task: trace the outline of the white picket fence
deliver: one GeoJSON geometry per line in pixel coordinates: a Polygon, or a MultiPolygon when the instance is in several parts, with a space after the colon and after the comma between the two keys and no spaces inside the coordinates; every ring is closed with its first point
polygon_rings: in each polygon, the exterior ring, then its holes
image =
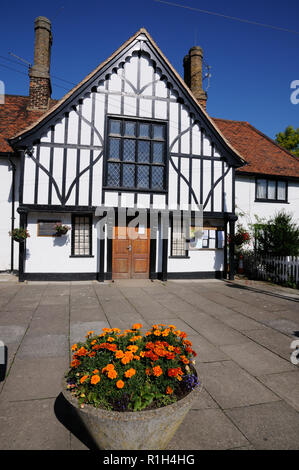
{"type": "Polygon", "coordinates": [[[256,260],[256,273],[258,278],[265,280],[270,280],[274,282],[286,282],[290,281],[299,285],[299,257],[294,257],[290,256],[284,257],[272,257],[268,257],[262,258],[256,260]]]}

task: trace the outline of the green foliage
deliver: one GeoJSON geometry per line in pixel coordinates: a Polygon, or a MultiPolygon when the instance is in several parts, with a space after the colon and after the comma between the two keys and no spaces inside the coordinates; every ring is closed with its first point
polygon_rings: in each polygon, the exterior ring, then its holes
{"type": "Polygon", "coordinates": [[[267,221],[260,219],[257,223],[253,224],[255,243],[257,254],[264,256],[270,255],[275,256],[299,256],[299,226],[292,221],[292,215],[288,214],[283,211],[280,211],[272,218],[267,221]]]}
{"type": "Polygon", "coordinates": [[[281,133],[276,134],[276,142],[281,146],[291,152],[298,157],[299,157],[299,128],[295,129],[294,128],[294,127],[290,125],[286,128],[284,132],[279,132],[281,133]]]}

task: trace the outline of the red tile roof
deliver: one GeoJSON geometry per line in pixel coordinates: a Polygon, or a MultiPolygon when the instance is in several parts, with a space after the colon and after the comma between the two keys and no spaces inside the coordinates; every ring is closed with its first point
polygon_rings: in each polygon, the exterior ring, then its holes
{"type": "MultiPolygon", "coordinates": [[[[9,95],[5,95],[5,103],[0,105],[0,153],[12,152],[12,149],[6,140],[27,127],[37,120],[45,112],[29,111],[26,109],[28,104],[29,96],[9,95]]],[[[56,100],[51,100],[51,106],[56,103],[56,100]]]]}
{"type": "Polygon", "coordinates": [[[281,147],[274,141],[247,122],[243,121],[237,121],[213,118],[214,122],[234,148],[241,154],[248,164],[242,167],[237,169],[237,173],[252,173],[268,175],[294,177],[299,178],[299,159],[289,152],[281,147]]]}

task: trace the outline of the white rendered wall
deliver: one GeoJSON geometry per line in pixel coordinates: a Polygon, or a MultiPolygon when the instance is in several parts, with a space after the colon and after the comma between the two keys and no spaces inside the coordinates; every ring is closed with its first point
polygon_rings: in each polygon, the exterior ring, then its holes
{"type": "Polygon", "coordinates": [[[58,214],[32,213],[28,215],[28,229],[30,236],[26,242],[26,252],[25,273],[78,273],[82,272],[90,273],[97,272],[98,264],[98,258],[97,254],[98,250],[97,235],[96,226],[94,221],[92,228],[93,254],[95,256],[91,258],[78,258],[74,257],[70,258],[71,252],[71,229],[66,236],[56,237],[37,237],[37,231],[38,227],[37,220],[61,220],[62,224],[71,226],[71,215],[62,213],[58,214]]]}
{"type": "MultiPolygon", "coordinates": [[[[0,221],[0,271],[11,270],[11,238],[8,233],[11,229],[12,203],[12,170],[8,159],[4,158],[0,158],[0,212],[1,216],[0,221]]],[[[18,269],[18,252],[19,244],[14,241],[14,269],[18,269]]],[[[17,192],[18,184],[19,174],[17,170],[15,181],[16,179],[15,188],[16,186],[15,196],[17,199],[18,190],[17,192]]],[[[19,227],[19,215],[16,211],[15,214],[15,227],[19,227]]],[[[18,205],[18,200],[15,202],[15,212],[18,205]]],[[[13,162],[17,163],[15,158],[13,162]]]]}
{"type": "Polygon", "coordinates": [[[239,218],[239,222],[246,226],[249,224],[256,222],[255,214],[256,215],[261,218],[266,218],[267,220],[283,209],[287,213],[291,213],[294,221],[296,221],[299,225],[299,183],[290,181],[288,183],[288,203],[278,202],[255,202],[255,177],[240,177],[239,174],[236,178],[236,214],[244,213],[245,216],[239,218]]]}

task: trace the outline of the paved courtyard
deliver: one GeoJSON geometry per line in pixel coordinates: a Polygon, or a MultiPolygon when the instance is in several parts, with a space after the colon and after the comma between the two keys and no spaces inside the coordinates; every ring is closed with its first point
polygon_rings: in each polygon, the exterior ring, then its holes
{"type": "Polygon", "coordinates": [[[203,384],[202,394],[175,435],[169,446],[172,450],[215,449],[299,449],[299,366],[290,362],[291,342],[299,337],[299,297],[296,292],[259,283],[213,281],[120,281],[103,283],[89,282],[45,283],[18,283],[8,276],[0,284],[0,339],[7,345],[8,361],[5,379],[0,382],[0,449],[35,449],[48,450],[93,449],[93,442],[81,430],[76,417],[61,395],[61,378],[68,367],[70,356],[70,345],[83,338],[88,330],[101,331],[103,327],[127,328],[139,321],[146,327],[158,322],[174,324],[186,332],[198,354],[196,366],[203,384]]]}

